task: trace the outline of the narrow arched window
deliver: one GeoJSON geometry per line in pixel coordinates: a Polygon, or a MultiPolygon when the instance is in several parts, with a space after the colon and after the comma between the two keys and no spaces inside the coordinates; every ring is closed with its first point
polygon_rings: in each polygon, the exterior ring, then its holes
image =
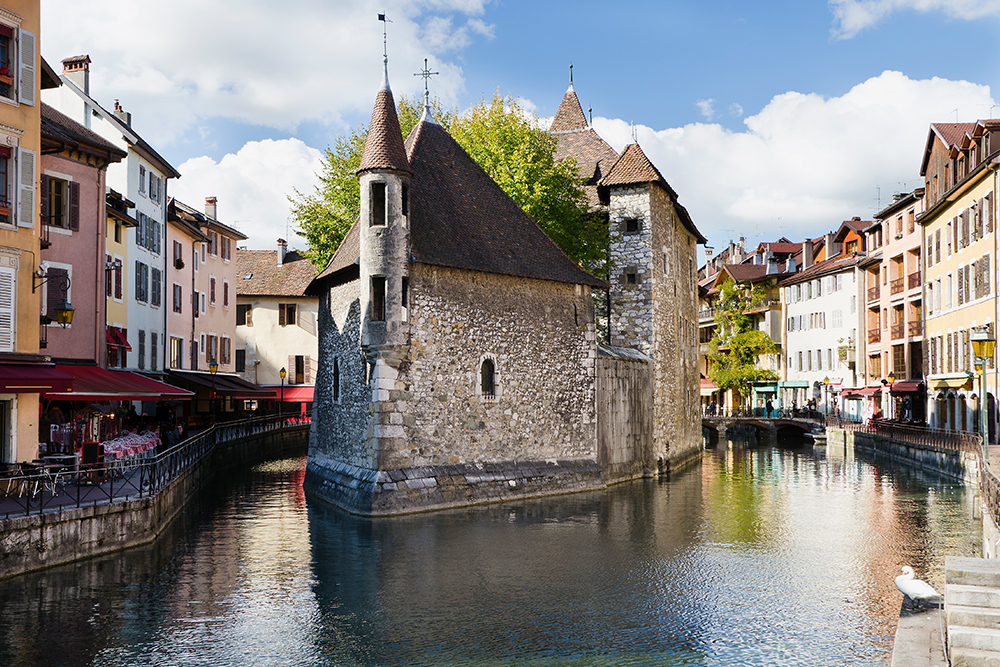
{"type": "Polygon", "coordinates": [[[339,403],[340,397],[340,379],[339,358],[335,357],[333,363],[333,400],[335,403],[339,403]]]}
{"type": "Polygon", "coordinates": [[[495,367],[494,362],[490,359],[486,359],[482,362],[481,371],[481,394],[485,397],[495,397],[495,367]]]}

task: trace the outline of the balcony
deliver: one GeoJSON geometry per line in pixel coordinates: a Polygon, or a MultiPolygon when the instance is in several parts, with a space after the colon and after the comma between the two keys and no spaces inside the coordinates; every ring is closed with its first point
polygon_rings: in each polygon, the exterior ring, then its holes
{"type": "Polygon", "coordinates": [[[892,340],[903,338],[904,330],[904,324],[894,324],[890,326],[890,336],[892,340]]]}
{"type": "Polygon", "coordinates": [[[921,281],[920,276],[920,272],[918,271],[913,273],[909,274],[908,279],[908,289],[911,289],[920,287],[921,281]]]}
{"type": "Polygon", "coordinates": [[[881,331],[878,329],[868,330],[868,343],[875,343],[880,342],[881,338],[881,331]]]}
{"type": "Polygon", "coordinates": [[[923,332],[922,331],[922,322],[919,320],[915,321],[908,322],[908,332],[909,336],[921,336],[923,332]]]}
{"type": "Polygon", "coordinates": [[[704,323],[715,320],[715,309],[711,308],[701,309],[698,312],[699,323],[704,323]]]}
{"type": "Polygon", "coordinates": [[[890,281],[890,294],[893,295],[900,293],[903,291],[904,280],[901,278],[890,281]]]}
{"type": "Polygon", "coordinates": [[[876,286],[868,289],[867,296],[867,300],[870,302],[879,300],[880,296],[880,286],[876,285],[876,286]]]}
{"type": "Polygon", "coordinates": [[[761,313],[770,310],[780,310],[781,304],[780,299],[768,299],[761,302],[753,308],[748,309],[744,311],[744,314],[761,313]]]}

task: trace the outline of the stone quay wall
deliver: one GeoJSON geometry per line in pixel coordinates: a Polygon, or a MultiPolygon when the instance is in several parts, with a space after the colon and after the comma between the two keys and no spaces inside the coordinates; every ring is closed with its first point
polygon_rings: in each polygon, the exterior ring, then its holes
{"type": "Polygon", "coordinates": [[[843,429],[827,428],[826,433],[828,447],[832,445],[850,445],[856,448],[916,466],[935,473],[971,483],[978,483],[977,460],[976,455],[950,449],[945,449],[912,443],[859,431],[843,429]]]}
{"type": "Polygon", "coordinates": [[[174,480],[156,495],[77,508],[72,507],[12,518],[0,521],[0,579],[100,555],[112,553],[154,541],[194,496],[221,472],[236,467],[245,467],[270,458],[305,454],[308,424],[264,432],[218,444],[213,451],[174,480]]]}

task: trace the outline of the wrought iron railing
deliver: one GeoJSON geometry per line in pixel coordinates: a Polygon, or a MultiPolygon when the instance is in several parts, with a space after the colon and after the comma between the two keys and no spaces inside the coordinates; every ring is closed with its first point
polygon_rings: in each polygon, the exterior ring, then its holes
{"type": "Polygon", "coordinates": [[[867,294],[867,298],[868,302],[877,301],[880,297],[880,286],[877,285],[868,289],[867,294]]]}
{"type": "Polygon", "coordinates": [[[805,409],[792,409],[788,408],[768,410],[762,407],[754,408],[736,408],[732,409],[718,408],[713,410],[707,406],[703,410],[703,418],[711,420],[762,419],[793,419],[813,421],[821,424],[826,420],[823,413],[817,410],[805,409]]]}
{"type": "Polygon", "coordinates": [[[890,294],[893,295],[897,294],[903,291],[903,286],[904,282],[902,278],[898,278],[890,281],[890,294]]]}
{"type": "Polygon", "coordinates": [[[869,343],[873,343],[880,342],[881,338],[881,331],[878,329],[873,329],[868,331],[867,339],[869,343]]]}
{"type": "Polygon", "coordinates": [[[908,443],[937,448],[976,454],[981,453],[982,439],[978,433],[967,431],[952,431],[925,427],[918,424],[909,424],[887,420],[869,420],[865,422],[855,422],[841,421],[836,425],[840,428],[908,443]]]}
{"type": "Polygon", "coordinates": [[[920,272],[918,271],[908,275],[908,289],[920,287],[921,283],[921,279],[920,272]]]}
{"type": "Polygon", "coordinates": [[[896,324],[890,325],[890,336],[892,340],[903,338],[904,334],[904,325],[900,323],[901,324],[896,324]]]}
{"type": "Polygon", "coordinates": [[[212,452],[218,444],[307,423],[312,417],[295,415],[271,415],[262,417],[217,424],[175,445],[151,450],[140,456],[69,466],[20,464],[0,474],[0,515],[6,518],[54,510],[119,502],[155,495],[212,452]]]}
{"type": "Polygon", "coordinates": [[[922,335],[922,321],[918,320],[914,321],[910,321],[908,324],[908,334],[911,336],[917,336],[922,335]]]}

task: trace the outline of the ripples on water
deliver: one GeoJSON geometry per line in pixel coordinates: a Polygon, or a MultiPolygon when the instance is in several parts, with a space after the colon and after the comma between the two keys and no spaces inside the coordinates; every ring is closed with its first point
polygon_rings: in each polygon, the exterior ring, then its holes
{"type": "Polygon", "coordinates": [[[891,464],[860,459],[841,448],[796,450],[720,448],[668,481],[632,482],[603,492],[380,520],[354,518],[302,494],[303,458],[265,464],[197,502],[157,545],[0,582],[0,665],[130,666],[135,665],[887,665],[901,598],[892,581],[904,563],[940,589],[945,554],[978,555],[978,523],[971,520],[971,493],[959,485],[891,464]]]}

